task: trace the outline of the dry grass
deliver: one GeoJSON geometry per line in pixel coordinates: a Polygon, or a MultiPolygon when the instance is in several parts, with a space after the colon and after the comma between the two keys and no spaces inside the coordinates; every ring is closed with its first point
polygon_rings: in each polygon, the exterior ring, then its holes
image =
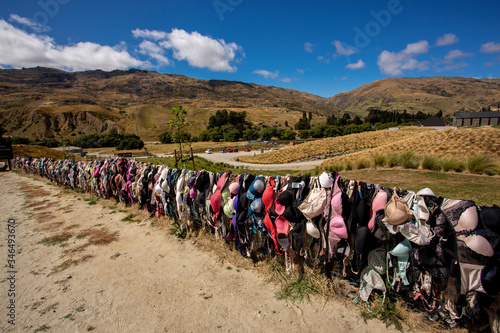
{"type": "Polygon", "coordinates": [[[410,152],[415,156],[423,157],[428,156],[442,160],[454,159],[459,163],[465,163],[466,159],[478,155],[487,156],[496,163],[500,162],[500,130],[492,127],[483,127],[481,128],[464,128],[453,130],[452,129],[443,131],[430,130],[420,134],[416,133],[412,136],[404,136],[404,139],[378,146],[364,151],[336,157],[327,160],[320,165],[320,168],[325,168],[331,165],[343,165],[349,162],[353,162],[364,159],[369,160],[371,156],[378,154],[384,156],[389,160],[393,154],[399,155],[410,152]]]}
{"type": "MultiPolygon", "coordinates": [[[[417,127],[406,127],[396,131],[392,131],[386,130],[360,133],[343,136],[312,141],[301,144],[280,149],[280,150],[252,156],[247,155],[239,157],[239,161],[247,163],[276,164],[287,163],[314,158],[321,158],[327,156],[343,155],[375,148],[399,141],[408,139],[415,136],[418,136],[420,132],[426,132],[431,130],[417,127]]],[[[370,160],[369,156],[366,160],[370,160]]]]}
{"type": "Polygon", "coordinates": [[[40,158],[45,157],[57,159],[64,159],[68,157],[75,160],[84,160],[83,158],[77,155],[71,154],[73,153],[64,152],[52,149],[47,147],[35,145],[13,145],[13,151],[14,157],[33,157],[40,158]]]}
{"type": "Polygon", "coordinates": [[[36,214],[35,216],[35,220],[39,223],[43,223],[48,221],[56,217],[49,212],[42,212],[44,213],[36,214]]]}
{"type": "Polygon", "coordinates": [[[89,255],[85,255],[80,258],[75,260],[76,259],[68,259],[66,260],[62,263],[52,268],[52,272],[47,275],[48,276],[63,271],[71,266],[75,266],[90,259],[94,257],[95,256],[89,255]]]}
{"type": "Polygon", "coordinates": [[[79,232],[76,236],[77,239],[86,239],[87,241],[83,244],[77,246],[67,250],[63,253],[68,254],[72,254],[84,251],[88,247],[92,245],[100,246],[101,245],[106,245],[118,240],[118,233],[116,232],[111,233],[108,228],[104,227],[98,229],[94,228],[90,228],[79,232]]]}

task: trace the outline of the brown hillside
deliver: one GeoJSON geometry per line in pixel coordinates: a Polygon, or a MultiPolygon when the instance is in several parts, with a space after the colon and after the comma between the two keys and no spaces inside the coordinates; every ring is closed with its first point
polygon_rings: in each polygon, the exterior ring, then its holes
{"type": "Polygon", "coordinates": [[[319,103],[323,98],[310,94],[289,89],[232,81],[213,80],[207,81],[179,75],[163,74],[150,71],[136,70],[104,72],[99,70],[71,73],[56,69],[38,67],[20,70],[10,69],[0,69],[0,120],[8,135],[26,136],[32,138],[55,137],[69,137],[89,133],[100,133],[112,128],[135,133],[144,138],[155,138],[157,134],[167,128],[171,107],[179,103],[190,110],[188,120],[193,134],[206,127],[209,116],[219,109],[247,111],[248,115],[247,119],[256,123],[283,126],[286,120],[293,125],[301,116],[303,111],[329,113],[333,112],[333,108],[319,103]]]}
{"type": "Polygon", "coordinates": [[[119,70],[108,72],[98,70],[72,73],[56,69],[38,67],[25,69],[0,69],[0,125],[7,131],[6,136],[25,136],[33,139],[51,137],[58,139],[73,138],[82,134],[101,133],[114,128],[122,132],[132,132],[147,140],[156,140],[157,134],[167,129],[171,106],[181,104],[190,111],[188,115],[189,129],[193,135],[206,128],[210,116],[220,109],[247,112],[247,119],[258,126],[262,125],[284,127],[286,121],[291,126],[297,122],[304,111],[315,113],[314,122],[322,121],[328,115],[333,113],[338,116],[347,111],[364,116],[371,106],[386,110],[406,110],[410,112],[424,111],[431,114],[441,110],[446,114],[464,110],[479,110],[483,107],[496,106],[500,103],[500,79],[474,79],[455,77],[406,78],[379,80],[349,92],[326,98],[294,90],[234,81],[204,80],[183,76],[132,69],[127,71],[119,70]]]}
{"type": "Polygon", "coordinates": [[[382,110],[395,110],[399,111],[406,110],[412,113],[419,111],[427,113],[435,113],[441,110],[446,114],[452,114],[458,111],[479,111],[483,107],[491,106],[497,108],[500,102],[500,79],[480,79],[457,77],[422,77],[420,78],[391,78],[375,81],[348,92],[338,94],[328,99],[327,105],[361,115],[366,115],[370,108],[378,108],[382,110]]]}

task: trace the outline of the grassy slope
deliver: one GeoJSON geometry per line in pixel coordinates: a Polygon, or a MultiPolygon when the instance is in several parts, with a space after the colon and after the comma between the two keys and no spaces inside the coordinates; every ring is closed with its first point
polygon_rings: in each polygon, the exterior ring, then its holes
{"type": "Polygon", "coordinates": [[[247,163],[260,163],[267,164],[288,163],[301,160],[337,155],[326,161],[320,166],[324,168],[331,165],[349,162],[353,163],[358,160],[370,160],[375,153],[386,155],[411,151],[418,155],[433,155],[437,157],[452,157],[462,160],[471,155],[487,155],[500,161],[500,129],[488,127],[480,128],[465,128],[454,130],[439,131],[420,127],[407,127],[397,131],[385,130],[355,134],[339,137],[322,139],[284,148],[277,151],[251,156],[240,157],[240,161],[247,163]]]}
{"type": "Polygon", "coordinates": [[[73,154],[52,149],[47,147],[34,145],[13,145],[13,151],[14,157],[30,157],[39,158],[46,157],[56,159],[65,159],[69,155],[71,159],[80,160],[84,160],[81,157],[73,154]]]}
{"type": "Polygon", "coordinates": [[[357,161],[363,160],[370,161],[375,154],[386,155],[403,153],[409,151],[417,155],[424,156],[434,156],[440,158],[454,158],[459,161],[463,161],[468,157],[475,155],[483,155],[492,157],[496,162],[500,161],[500,130],[495,128],[487,127],[481,128],[464,128],[455,130],[435,131],[430,131],[412,136],[390,143],[378,146],[368,150],[343,156],[334,157],[321,164],[322,168],[332,165],[343,164],[349,162],[354,165],[357,161]]]}
{"type": "Polygon", "coordinates": [[[240,161],[247,163],[258,163],[267,164],[288,163],[320,156],[328,155],[343,154],[365,149],[376,148],[396,141],[403,140],[416,136],[418,133],[428,131],[428,129],[413,127],[408,127],[398,131],[391,131],[387,130],[361,133],[338,137],[322,139],[284,148],[277,151],[261,154],[254,157],[250,156],[241,157],[240,161]]]}

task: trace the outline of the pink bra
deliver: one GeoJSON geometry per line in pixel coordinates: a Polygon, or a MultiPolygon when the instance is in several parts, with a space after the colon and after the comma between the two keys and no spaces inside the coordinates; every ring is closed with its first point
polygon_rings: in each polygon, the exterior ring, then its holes
{"type": "Polygon", "coordinates": [[[388,198],[387,194],[384,190],[380,189],[379,189],[377,193],[374,197],[372,201],[370,213],[370,219],[368,225],[369,230],[373,230],[375,224],[375,220],[377,211],[382,210],[384,209],[387,204],[388,198]]]}

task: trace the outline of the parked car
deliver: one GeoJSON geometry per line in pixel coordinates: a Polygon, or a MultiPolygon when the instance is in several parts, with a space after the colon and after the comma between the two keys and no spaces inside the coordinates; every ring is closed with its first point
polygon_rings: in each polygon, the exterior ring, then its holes
{"type": "Polygon", "coordinates": [[[224,149],[220,149],[219,151],[220,153],[224,153],[227,151],[224,149]]]}
{"type": "Polygon", "coordinates": [[[245,148],[244,150],[245,152],[249,152],[252,151],[248,148],[245,148]]]}
{"type": "Polygon", "coordinates": [[[270,151],[276,151],[279,149],[275,148],[271,148],[270,151]]]}
{"type": "Polygon", "coordinates": [[[210,149],[208,149],[204,152],[207,154],[212,154],[212,150],[210,149]]]}

